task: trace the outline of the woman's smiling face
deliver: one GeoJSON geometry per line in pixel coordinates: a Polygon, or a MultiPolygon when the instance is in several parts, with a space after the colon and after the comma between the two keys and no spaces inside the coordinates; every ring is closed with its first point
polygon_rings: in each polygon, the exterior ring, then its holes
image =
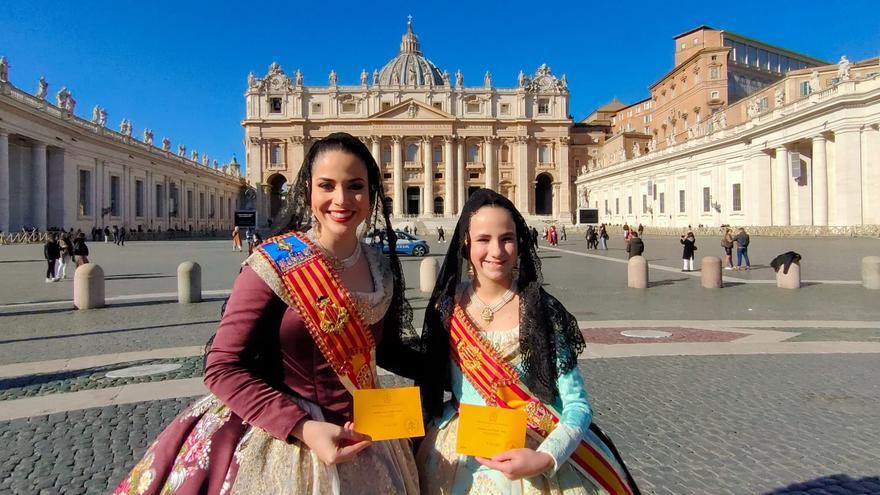
{"type": "Polygon", "coordinates": [[[311,191],[311,207],[322,233],[340,237],[355,235],[358,227],[367,217],[370,211],[367,166],[357,157],[347,152],[336,150],[330,150],[321,153],[316,157],[312,166],[311,191]]]}
{"type": "Polygon", "coordinates": [[[471,217],[468,231],[469,247],[469,260],[474,269],[477,280],[491,280],[497,283],[510,285],[512,279],[512,275],[517,259],[517,241],[515,224],[509,211],[503,207],[485,206],[476,211],[471,217]]]}

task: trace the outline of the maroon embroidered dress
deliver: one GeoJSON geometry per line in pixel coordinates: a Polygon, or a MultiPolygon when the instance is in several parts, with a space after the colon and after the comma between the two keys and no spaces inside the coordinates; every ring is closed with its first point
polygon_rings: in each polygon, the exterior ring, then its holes
{"type": "MultiPolygon", "coordinates": [[[[251,266],[246,266],[236,280],[207,359],[205,382],[212,393],[184,409],[157,438],[137,465],[115,490],[115,494],[351,493],[418,493],[418,476],[409,441],[377,441],[350,462],[327,467],[306,446],[289,435],[299,422],[310,418],[340,425],[352,418],[352,397],[316,345],[298,311],[287,306],[251,266]]],[[[381,320],[389,306],[393,282],[385,258],[365,246],[375,289],[373,293],[351,294],[376,341],[381,343],[381,320]]]]}

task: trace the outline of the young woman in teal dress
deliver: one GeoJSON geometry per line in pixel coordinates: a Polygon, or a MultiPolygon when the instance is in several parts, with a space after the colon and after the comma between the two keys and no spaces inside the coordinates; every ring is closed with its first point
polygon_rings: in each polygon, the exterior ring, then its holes
{"type": "Polygon", "coordinates": [[[421,347],[431,372],[419,381],[430,428],[416,455],[422,492],[429,494],[497,493],[502,494],[535,493],[635,495],[639,491],[616,450],[604,434],[592,423],[592,411],[576,359],[586,345],[574,317],[542,288],[541,267],[525,221],[509,200],[491,190],[482,189],[471,195],[459,220],[425,316],[421,347]],[[489,458],[470,457],[456,453],[460,403],[525,410],[528,418],[526,448],[512,449],[489,458]],[[444,402],[444,391],[452,392],[452,400],[444,402]]]}

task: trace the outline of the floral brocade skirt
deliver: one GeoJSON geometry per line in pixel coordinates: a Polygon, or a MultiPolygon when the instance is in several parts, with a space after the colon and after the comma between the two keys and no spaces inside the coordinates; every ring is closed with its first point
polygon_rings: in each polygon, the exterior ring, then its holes
{"type": "MultiPolygon", "coordinates": [[[[456,414],[447,424],[441,427],[434,426],[429,429],[416,454],[419,471],[422,494],[435,495],[513,495],[526,494],[557,495],[607,495],[605,491],[598,488],[568,462],[564,463],[553,476],[541,475],[519,480],[509,480],[499,472],[481,465],[472,457],[461,455],[456,452],[456,442],[458,430],[458,418],[456,414]]],[[[526,447],[533,449],[538,447],[538,442],[527,435],[526,447]]]]}
{"type": "MultiPolygon", "coordinates": [[[[264,430],[246,423],[213,395],[209,395],[188,406],[172,421],[147,450],[144,456],[114,491],[115,495],[268,494],[398,494],[415,495],[419,493],[418,476],[409,440],[375,442],[349,462],[333,466],[326,465],[309,449],[298,442],[290,444],[275,438],[264,430]]],[[[315,420],[323,419],[320,408],[306,401],[298,400],[315,420]]]]}

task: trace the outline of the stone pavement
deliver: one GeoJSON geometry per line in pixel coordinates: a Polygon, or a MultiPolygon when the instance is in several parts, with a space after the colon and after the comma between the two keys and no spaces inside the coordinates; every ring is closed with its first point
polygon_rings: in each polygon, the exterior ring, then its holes
{"type": "MultiPolygon", "coordinates": [[[[874,239],[801,239],[753,238],[753,263],[791,248],[805,255],[804,278],[814,281],[798,291],[782,291],[769,284],[773,271],[766,267],[729,275],[730,283],[722,290],[702,290],[697,275],[678,272],[680,251],[676,238],[647,237],[652,286],[644,291],[625,289],[625,253],[612,241],[610,252],[585,251],[583,242],[575,238],[552,250],[543,242],[541,253],[547,288],[576,315],[589,343],[581,365],[599,424],[613,437],[646,494],[832,494],[880,493],[880,381],[880,294],[857,286],[860,257],[880,252],[880,242],[874,239]],[[661,331],[670,334],[647,340],[620,335],[626,329],[661,331]]],[[[200,358],[202,347],[217,326],[220,308],[244,256],[231,251],[226,241],[131,242],[124,248],[92,243],[93,258],[106,269],[110,307],[79,312],[69,306],[71,283],[44,284],[39,246],[0,247],[0,272],[7,283],[0,286],[0,440],[0,493],[104,493],[125,474],[160,430],[195,396],[202,394],[200,358]],[[187,259],[201,262],[207,302],[186,306],[176,305],[176,266],[187,259]],[[107,378],[106,373],[135,364],[180,364],[173,372],[141,378],[107,378]]],[[[403,258],[403,267],[411,286],[416,284],[420,259],[403,258]]],[[[426,297],[413,288],[407,292],[420,324],[426,297]]],[[[717,241],[699,238],[700,254],[708,254],[717,241]]],[[[380,379],[389,386],[405,382],[387,374],[380,379]]],[[[445,246],[432,242],[433,256],[441,256],[445,246]]]]}

